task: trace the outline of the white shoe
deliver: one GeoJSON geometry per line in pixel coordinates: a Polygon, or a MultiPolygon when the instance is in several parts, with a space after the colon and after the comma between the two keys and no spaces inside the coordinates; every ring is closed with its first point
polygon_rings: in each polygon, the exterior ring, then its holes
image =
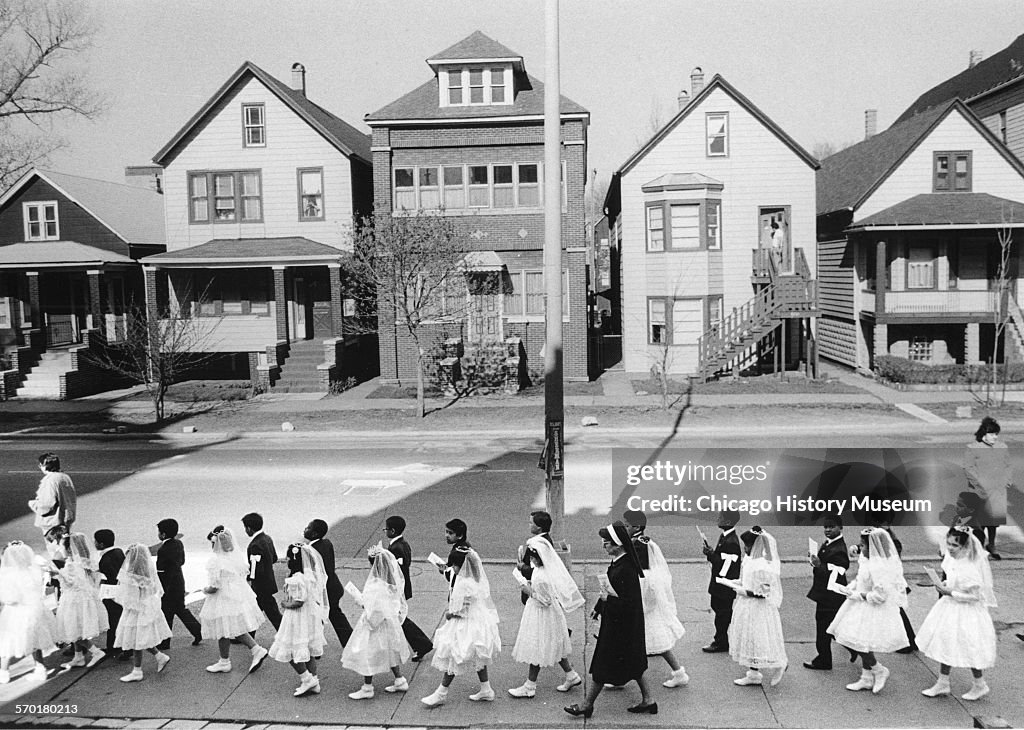
{"type": "Polygon", "coordinates": [[[228,673],[232,671],[232,665],[230,659],[221,659],[215,663],[206,667],[206,671],[212,673],[228,673]]]}
{"type": "Polygon", "coordinates": [[[878,694],[884,687],[890,675],[890,670],[879,663],[871,670],[874,677],[874,684],[872,690],[873,694],[878,694]]]}
{"type": "Polygon", "coordinates": [[[944,696],[951,694],[950,681],[948,675],[940,675],[933,686],[921,691],[922,694],[929,697],[944,696]]]}
{"type": "Polygon", "coordinates": [[[319,678],[314,675],[310,675],[309,677],[300,681],[300,685],[294,690],[293,694],[295,697],[299,697],[309,694],[319,694],[320,692],[319,678]]]}
{"type": "Polygon", "coordinates": [[[106,653],[96,647],[92,647],[89,653],[89,657],[86,666],[92,668],[106,657],[106,653]]]}
{"type": "Polygon", "coordinates": [[[10,682],[11,676],[9,670],[0,670],[0,684],[6,684],[10,682]]]}
{"type": "Polygon", "coordinates": [[[510,696],[520,698],[533,698],[536,694],[536,684],[528,682],[517,688],[511,688],[507,690],[510,696]]]}
{"type": "Polygon", "coordinates": [[[770,681],[770,686],[773,687],[777,686],[781,681],[788,667],[788,665],[778,668],[775,674],[770,681]]]}
{"type": "Polygon", "coordinates": [[[990,693],[990,689],[983,678],[974,681],[970,690],[962,695],[962,699],[969,701],[977,700],[990,693]]]}
{"type": "Polygon", "coordinates": [[[134,682],[138,682],[143,680],[143,673],[141,668],[135,668],[130,673],[119,678],[123,682],[127,683],[134,682]]]}
{"type": "Polygon", "coordinates": [[[364,685],[360,689],[355,692],[349,693],[348,698],[356,700],[369,699],[374,697],[375,693],[373,685],[364,685]]]}
{"type": "Polygon", "coordinates": [[[85,667],[87,663],[87,661],[84,655],[76,652],[72,660],[62,665],[63,667],[68,669],[72,668],[85,667]]]}
{"type": "Polygon", "coordinates": [[[575,671],[570,675],[566,675],[565,681],[561,685],[556,686],[556,690],[560,692],[567,692],[583,683],[583,678],[575,671]]]}
{"type": "Polygon", "coordinates": [[[248,672],[251,673],[256,671],[261,665],[268,655],[268,650],[261,646],[257,645],[252,653],[252,660],[248,672]]]}
{"type": "Polygon", "coordinates": [[[680,669],[672,672],[671,678],[664,682],[663,683],[663,687],[670,688],[686,686],[689,682],[690,678],[683,667],[680,667],[680,669]]]}
{"type": "Polygon", "coordinates": [[[611,690],[620,690],[624,689],[624,685],[616,685],[608,683],[604,683],[604,689],[611,690]]]}
{"type": "Polygon", "coordinates": [[[489,702],[495,700],[495,692],[491,689],[482,689],[473,694],[469,695],[469,699],[472,701],[485,701],[489,702]]]}
{"type": "Polygon", "coordinates": [[[859,691],[873,688],[875,678],[873,672],[870,670],[862,670],[860,678],[856,682],[846,685],[846,689],[853,691],[859,691]]]}
{"type": "Polygon", "coordinates": [[[157,671],[158,673],[162,672],[171,659],[169,655],[162,653],[158,653],[155,658],[156,658],[157,671]]]}
{"type": "Polygon", "coordinates": [[[34,681],[45,681],[48,676],[48,669],[42,664],[36,664],[29,677],[34,681]]]}
{"type": "Polygon", "coordinates": [[[393,684],[389,685],[384,688],[384,691],[388,693],[407,692],[409,688],[408,679],[403,676],[395,679],[393,684]]]}
{"type": "Polygon", "coordinates": [[[438,688],[430,695],[421,699],[422,703],[428,706],[433,707],[441,705],[445,703],[447,696],[447,689],[438,688]]]}
{"type": "Polygon", "coordinates": [[[763,676],[760,671],[748,670],[745,676],[734,680],[734,684],[742,686],[748,686],[761,685],[762,683],[763,676]]]}

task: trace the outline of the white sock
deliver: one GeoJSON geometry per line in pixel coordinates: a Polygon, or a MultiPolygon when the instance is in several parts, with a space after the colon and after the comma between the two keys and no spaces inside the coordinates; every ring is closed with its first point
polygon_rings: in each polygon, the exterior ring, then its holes
{"type": "Polygon", "coordinates": [[[262,647],[258,644],[254,644],[253,646],[249,648],[250,651],[252,655],[255,655],[258,650],[258,649],[262,647]]]}
{"type": "Polygon", "coordinates": [[[448,688],[446,687],[442,684],[437,688],[436,693],[441,696],[446,696],[448,692],[448,688]]]}
{"type": "Polygon", "coordinates": [[[302,672],[299,676],[301,682],[308,682],[312,676],[310,672],[307,670],[302,672]]]}
{"type": "Polygon", "coordinates": [[[481,682],[480,689],[481,692],[491,691],[491,689],[489,681],[485,681],[487,682],[481,682]]]}

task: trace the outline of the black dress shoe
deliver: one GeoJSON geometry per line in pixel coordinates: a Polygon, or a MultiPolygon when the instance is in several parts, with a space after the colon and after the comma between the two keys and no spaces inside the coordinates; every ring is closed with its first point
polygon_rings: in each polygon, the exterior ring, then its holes
{"type": "Polygon", "coordinates": [[[193,640],[191,643],[192,646],[197,646],[200,644],[202,640],[202,636],[201,635],[199,636],[194,636],[193,640]]]}
{"type": "Polygon", "coordinates": [[[826,666],[818,664],[812,661],[806,661],[802,663],[805,668],[813,670],[828,671],[832,670],[832,666],[826,666]]]}
{"type": "Polygon", "coordinates": [[[628,712],[638,714],[649,714],[653,715],[658,714],[658,704],[654,702],[647,704],[643,704],[643,703],[626,708],[628,712]]]}
{"type": "Polygon", "coordinates": [[[590,718],[593,713],[593,706],[585,710],[577,704],[574,704],[569,706],[563,707],[564,711],[573,716],[581,716],[585,718],[590,718]]]}
{"type": "Polygon", "coordinates": [[[919,650],[915,643],[912,643],[906,647],[900,649],[895,652],[898,654],[910,654],[919,650]]]}
{"type": "Polygon", "coordinates": [[[1024,641],[1024,634],[1020,633],[1017,633],[1016,636],[1019,640],[1024,641]]]}
{"type": "Polygon", "coordinates": [[[728,645],[724,645],[712,643],[707,646],[702,647],[702,651],[706,653],[715,653],[728,652],[729,648],[728,645]]]}
{"type": "Polygon", "coordinates": [[[1002,559],[1000,554],[996,552],[991,552],[990,550],[989,555],[992,560],[996,560],[998,561],[1002,559]]]}

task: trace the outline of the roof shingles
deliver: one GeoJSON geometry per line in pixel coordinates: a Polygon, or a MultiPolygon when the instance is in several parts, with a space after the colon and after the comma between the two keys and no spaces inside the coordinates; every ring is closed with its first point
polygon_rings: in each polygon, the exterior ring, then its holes
{"type": "Polygon", "coordinates": [[[934,226],[977,226],[998,227],[1011,225],[1024,226],[1024,204],[985,193],[927,193],[915,196],[876,213],[854,224],[851,228],[913,226],[921,227],[934,226]]]}

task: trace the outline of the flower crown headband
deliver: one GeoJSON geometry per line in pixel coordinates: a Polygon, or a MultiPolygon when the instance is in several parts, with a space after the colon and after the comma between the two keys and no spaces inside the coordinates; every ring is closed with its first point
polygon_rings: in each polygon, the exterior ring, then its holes
{"type": "Polygon", "coordinates": [[[380,542],[370,547],[367,552],[370,558],[374,559],[381,555],[384,551],[384,549],[380,542]]]}

